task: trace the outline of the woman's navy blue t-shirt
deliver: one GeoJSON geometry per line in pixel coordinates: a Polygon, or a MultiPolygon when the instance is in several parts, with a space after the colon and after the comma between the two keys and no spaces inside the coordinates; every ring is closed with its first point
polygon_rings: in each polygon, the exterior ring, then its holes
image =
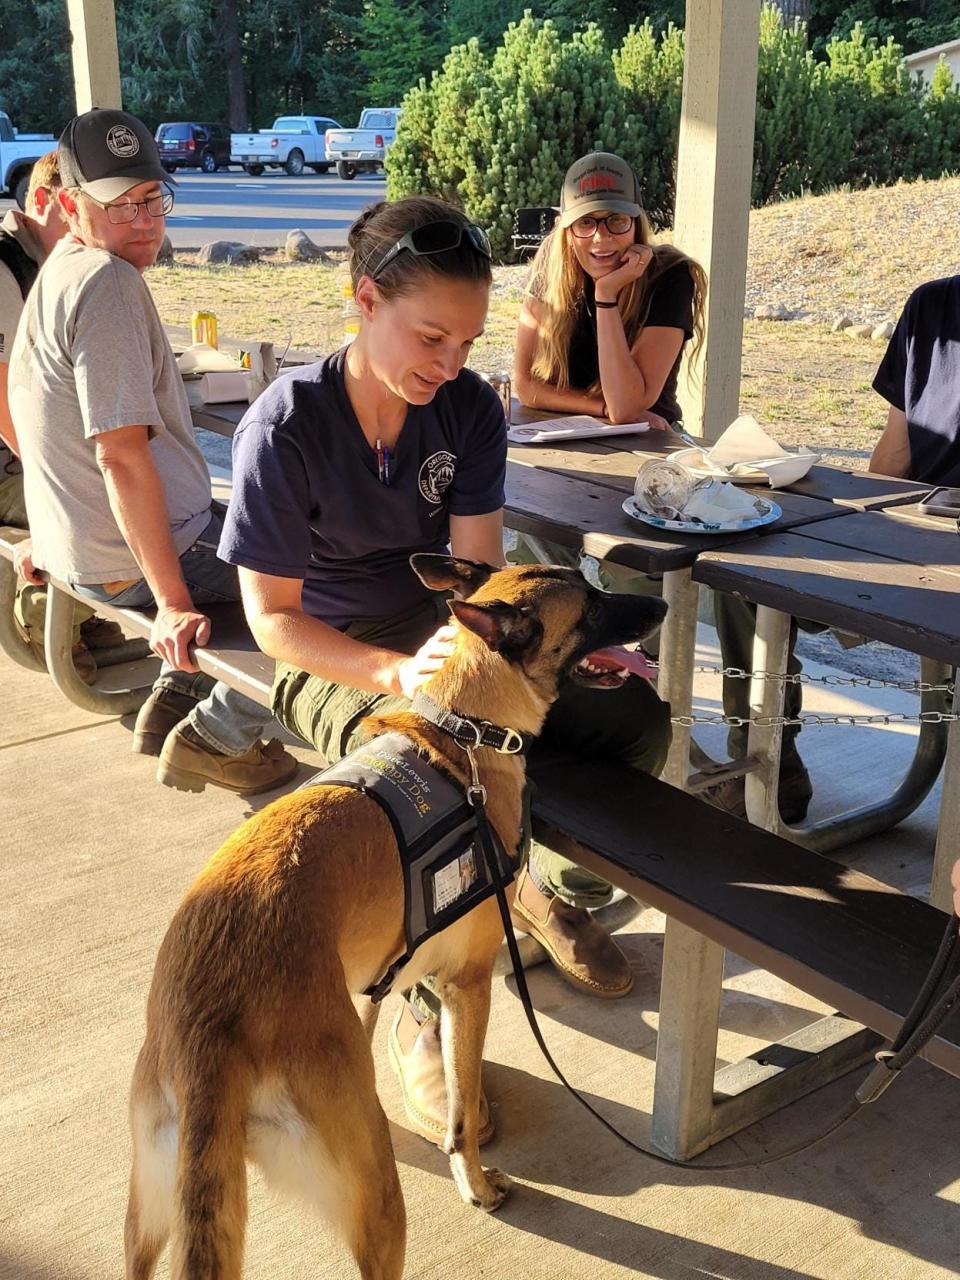
{"type": "Polygon", "coordinates": [[[908,299],[872,386],[887,401],[906,415],[911,458],[910,479],[933,484],[960,486],[960,275],[922,284],[908,299]]]}
{"type": "Polygon", "coordinates": [[[352,622],[392,618],[421,603],[430,594],[408,564],[412,552],[445,552],[449,543],[449,515],[483,515],[503,506],[507,440],[503,409],[495,390],[469,369],[440,387],[430,405],[410,406],[391,461],[389,485],[379,481],[377,452],[368,445],[347,395],[344,379],[345,348],[316,364],[282,376],[248,409],[233,439],[233,491],[218,553],[224,561],[273,576],[303,580],[303,610],[341,630],[352,622]]]}

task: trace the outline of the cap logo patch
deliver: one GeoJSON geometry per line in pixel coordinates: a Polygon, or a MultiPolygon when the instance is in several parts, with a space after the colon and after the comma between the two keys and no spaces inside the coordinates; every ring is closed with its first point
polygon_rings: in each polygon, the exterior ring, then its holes
{"type": "Polygon", "coordinates": [[[128,158],[140,153],[140,143],[135,133],[127,126],[120,123],[111,127],[106,136],[106,146],[111,153],[119,158],[128,158]]]}
{"type": "Polygon", "coordinates": [[[580,194],[583,195],[599,191],[617,190],[617,181],[614,176],[604,173],[593,172],[584,175],[580,180],[580,194]]]}

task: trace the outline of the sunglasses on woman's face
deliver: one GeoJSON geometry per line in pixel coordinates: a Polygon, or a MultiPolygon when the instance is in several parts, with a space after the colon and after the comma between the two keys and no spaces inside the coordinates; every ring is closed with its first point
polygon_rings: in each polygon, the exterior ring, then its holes
{"type": "Polygon", "coordinates": [[[416,256],[429,256],[457,249],[465,239],[474,251],[488,260],[492,258],[492,250],[487,234],[477,225],[443,220],[423,225],[407,233],[388,251],[374,270],[369,273],[372,280],[376,280],[382,273],[402,252],[406,251],[416,256]]]}
{"type": "Polygon", "coordinates": [[[585,239],[593,237],[599,225],[603,225],[610,235],[624,235],[633,228],[634,220],[630,215],[615,212],[601,217],[586,215],[577,219],[571,226],[571,230],[574,236],[585,239]]]}

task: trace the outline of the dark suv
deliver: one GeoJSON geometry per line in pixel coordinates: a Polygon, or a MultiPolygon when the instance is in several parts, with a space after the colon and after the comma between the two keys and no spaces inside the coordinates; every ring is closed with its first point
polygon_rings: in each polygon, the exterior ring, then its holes
{"type": "Polygon", "coordinates": [[[203,172],[212,173],[229,164],[231,145],[230,127],[225,124],[185,122],[173,122],[159,124],[155,137],[164,169],[171,174],[181,167],[188,168],[199,167],[203,172]]]}

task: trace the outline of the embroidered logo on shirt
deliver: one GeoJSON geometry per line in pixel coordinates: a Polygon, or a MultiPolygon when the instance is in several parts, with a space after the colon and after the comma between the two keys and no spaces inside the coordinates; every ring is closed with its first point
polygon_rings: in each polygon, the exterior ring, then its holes
{"type": "Polygon", "coordinates": [[[425,460],[420,469],[418,477],[418,484],[420,492],[427,501],[436,504],[440,503],[443,495],[454,479],[457,457],[448,451],[439,451],[425,460]]]}
{"type": "Polygon", "coordinates": [[[106,139],[107,148],[116,156],[121,158],[132,157],[140,152],[140,143],[135,133],[126,125],[119,124],[112,127],[108,132],[106,139]]]}

